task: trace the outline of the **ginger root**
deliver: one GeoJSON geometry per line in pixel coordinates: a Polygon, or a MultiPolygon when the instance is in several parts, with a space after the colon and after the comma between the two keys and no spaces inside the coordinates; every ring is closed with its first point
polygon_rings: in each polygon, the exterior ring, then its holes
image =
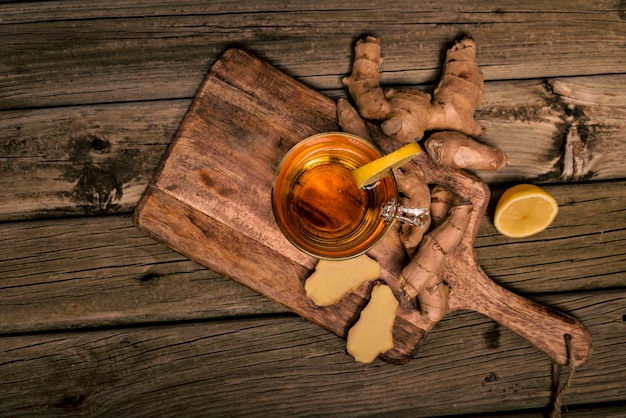
{"type": "Polygon", "coordinates": [[[318,306],[329,306],[339,302],[345,295],[358,289],[363,283],[373,281],[379,278],[381,271],[380,264],[366,255],[362,255],[357,257],[345,260],[319,260],[314,271],[307,279],[305,283],[305,291],[307,296],[318,306]]]}
{"type": "Polygon", "coordinates": [[[347,351],[357,361],[363,363],[370,363],[379,355],[393,348],[394,344],[393,337],[393,328],[399,303],[389,286],[379,283],[374,286],[371,293],[370,299],[367,305],[361,312],[358,321],[350,328],[347,338],[347,351]]]}
{"type": "Polygon", "coordinates": [[[367,119],[384,120],[390,112],[391,107],[380,85],[380,81],[381,75],[379,71],[379,67],[383,60],[380,51],[380,40],[372,35],[358,41],[355,46],[355,54],[351,76],[343,78],[343,84],[347,86],[350,94],[355,102],[361,116],[367,119]]]}
{"type": "Polygon", "coordinates": [[[409,299],[415,298],[428,284],[431,288],[440,280],[438,276],[442,269],[445,256],[458,246],[469,223],[472,204],[463,204],[452,207],[446,220],[426,235],[418,251],[403,270],[399,278],[401,287],[409,299]]]}
{"type": "Polygon", "coordinates": [[[473,170],[494,171],[499,169],[509,163],[507,156],[501,150],[481,143],[461,133],[450,131],[442,131],[433,134],[426,140],[424,145],[430,157],[437,163],[442,166],[473,170]]]}
{"type": "Polygon", "coordinates": [[[425,316],[430,320],[434,322],[438,322],[444,317],[448,310],[448,298],[450,290],[448,285],[444,283],[440,278],[431,286],[426,286],[425,289],[420,292],[418,296],[419,305],[421,314],[425,316]]]}
{"type": "MultiPolygon", "coordinates": [[[[443,232],[432,232],[424,241],[420,251],[419,259],[415,255],[416,247],[410,247],[411,243],[404,241],[407,253],[412,257],[412,261],[422,268],[410,270],[403,270],[403,274],[414,274],[421,273],[424,281],[423,288],[417,295],[421,315],[431,321],[436,322],[442,319],[448,311],[448,298],[450,290],[448,285],[444,283],[439,274],[443,261],[443,257],[439,257],[438,264],[434,265],[434,270],[429,274],[425,274],[424,266],[418,263],[434,251],[442,248],[436,240],[436,235],[443,232]]],[[[448,217],[449,211],[456,198],[454,194],[443,186],[435,185],[430,193],[431,226],[436,230],[448,217]]],[[[404,292],[406,288],[405,282],[412,279],[405,277],[401,283],[401,288],[404,292]]],[[[450,250],[455,246],[454,242],[449,242],[450,250]]],[[[470,211],[466,213],[468,220],[470,211]]],[[[448,225],[447,229],[452,228],[448,225]]],[[[422,245],[421,241],[418,245],[422,245]]]]}
{"type": "MultiPolygon", "coordinates": [[[[393,172],[397,182],[402,205],[413,208],[430,208],[431,204],[431,199],[430,190],[422,172],[412,161],[393,172]]],[[[431,218],[425,216],[425,223],[423,227],[415,227],[407,223],[400,223],[400,237],[409,258],[412,258],[415,253],[431,223],[431,218]]]]}
{"type": "MultiPolygon", "coordinates": [[[[420,312],[431,321],[436,322],[442,319],[448,311],[448,298],[450,290],[448,285],[444,283],[440,275],[445,257],[458,245],[469,222],[472,205],[464,204],[462,205],[454,206],[449,210],[448,215],[443,221],[435,220],[437,225],[433,231],[426,236],[418,252],[401,274],[401,286],[406,295],[412,298],[417,294],[420,312]]],[[[441,204],[445,206],[448,203],[446,194],[446,201],[441,204]]]]}
{"type": "Polygon", "coordinates": [[[476,42],[467,36],[448,49],[440,81],[432,96],[428,93],[412,89],[383,89],[380,84],[381,75],[379,68],[383,60],[381,56],[379,39],[369,35],[355,44],[355,55],[351,75],[344,78],[343,82],[356,104],[360,114],[367,119],[383,120],[382,129],[385,134],[404,143],[421,139],[425,131],[434,130],[454,130],[470,135],[479,135],[485,130],[474,118],[475,111],[482,100],[484,78],[476,62],[476,42]]]}
{"type": "Polygon", "coordinates": [[[450,209],[453,205],[455,197],[454,193],[440,185],[434,185],[430,193],[431,197],[430,213],[431,215],[431,226],[436,227],[442,223],[447,216],[450,209]]]}
{"type": "Polygon", "coordinates": [[[361,117],[358,112],[349,102],[344,99],[338,99],[337,104],[337,112],[338,122],[343,131],[360,137],[367,140],[371,139],[369,131],[365,122],[361,117]]]}

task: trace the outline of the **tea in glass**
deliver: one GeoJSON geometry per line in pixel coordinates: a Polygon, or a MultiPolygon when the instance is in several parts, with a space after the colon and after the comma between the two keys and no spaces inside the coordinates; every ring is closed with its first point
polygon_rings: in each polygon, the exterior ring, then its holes
{"type": "Polygon", "coordinates": [[[358,188],[352,178],[351,170],[383,156],[374,146],[365,140],[350,134],[332,132],[315,135],[300,142],[289,151],[279,166],[272,188],[272,204],[277,223],[287,238],[299,249],[318,258],[337,259],[349,258],[364,253],[381,240],[392,223],[381,217],[384,207],[397,199],[396,183],[391,171],[371,187],[358,188]]]}

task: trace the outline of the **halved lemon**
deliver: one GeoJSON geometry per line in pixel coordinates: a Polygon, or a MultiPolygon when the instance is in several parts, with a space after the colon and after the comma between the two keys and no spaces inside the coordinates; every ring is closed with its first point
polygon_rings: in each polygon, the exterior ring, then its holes
{"type": "Polygon", "coordinates": [[[421,148],[417,142],[412,142],[393,152],[357,168],[352,171],[352,175],[356,185],[360,188],[370,185],[374,183],[386,174],[387,170],[392,170],[401,166],[410,161],[413,157],[421,152],[421,148]]]}
{"type": "Polygon", "coordinates": [[[520,184],[507,189],[503,194],[496,205],[494,220],[495,228],[502,234],[508,237],[515,238],[521,238],[531,236],[544,230],[553,222],[557,215],[559,209],[557,201],[544,189],[531,184],[520,184]]]}

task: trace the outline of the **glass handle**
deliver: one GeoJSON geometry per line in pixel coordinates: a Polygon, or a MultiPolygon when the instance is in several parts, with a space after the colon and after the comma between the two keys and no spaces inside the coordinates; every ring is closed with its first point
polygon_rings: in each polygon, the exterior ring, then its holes
{"type": "Polygon", "coordinates": [[[428,208],[416,208],[406,207],[398,204],[394,199],[383,206],[381,216],[386,222],[390,222],[396,219],[404,223],[407,223],[422,228],[426,226],[430,217],[430,212],[428,208]]]}

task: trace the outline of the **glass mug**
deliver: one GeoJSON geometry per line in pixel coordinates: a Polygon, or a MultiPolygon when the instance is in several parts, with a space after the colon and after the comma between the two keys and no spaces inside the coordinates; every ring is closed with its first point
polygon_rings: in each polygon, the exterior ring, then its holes
{"type": "Polygon", "coordinates": [[[290,242],[303,252],[320,259],[345,259],[355,257],[368,251],[384,237],[396,219],[422,228],[429,215],[429,208],[408,208],[398,204],[398,193],[396,181],[391,171],[374,184],[364,188],[358,188],[352,179],[351,170],[383,156],[370,142],[353,135],[340,132],[327,132],[306,138],[290,149],[279,164],[272,186],[272,205],[275,218],[280,229],[290,242]]]}

